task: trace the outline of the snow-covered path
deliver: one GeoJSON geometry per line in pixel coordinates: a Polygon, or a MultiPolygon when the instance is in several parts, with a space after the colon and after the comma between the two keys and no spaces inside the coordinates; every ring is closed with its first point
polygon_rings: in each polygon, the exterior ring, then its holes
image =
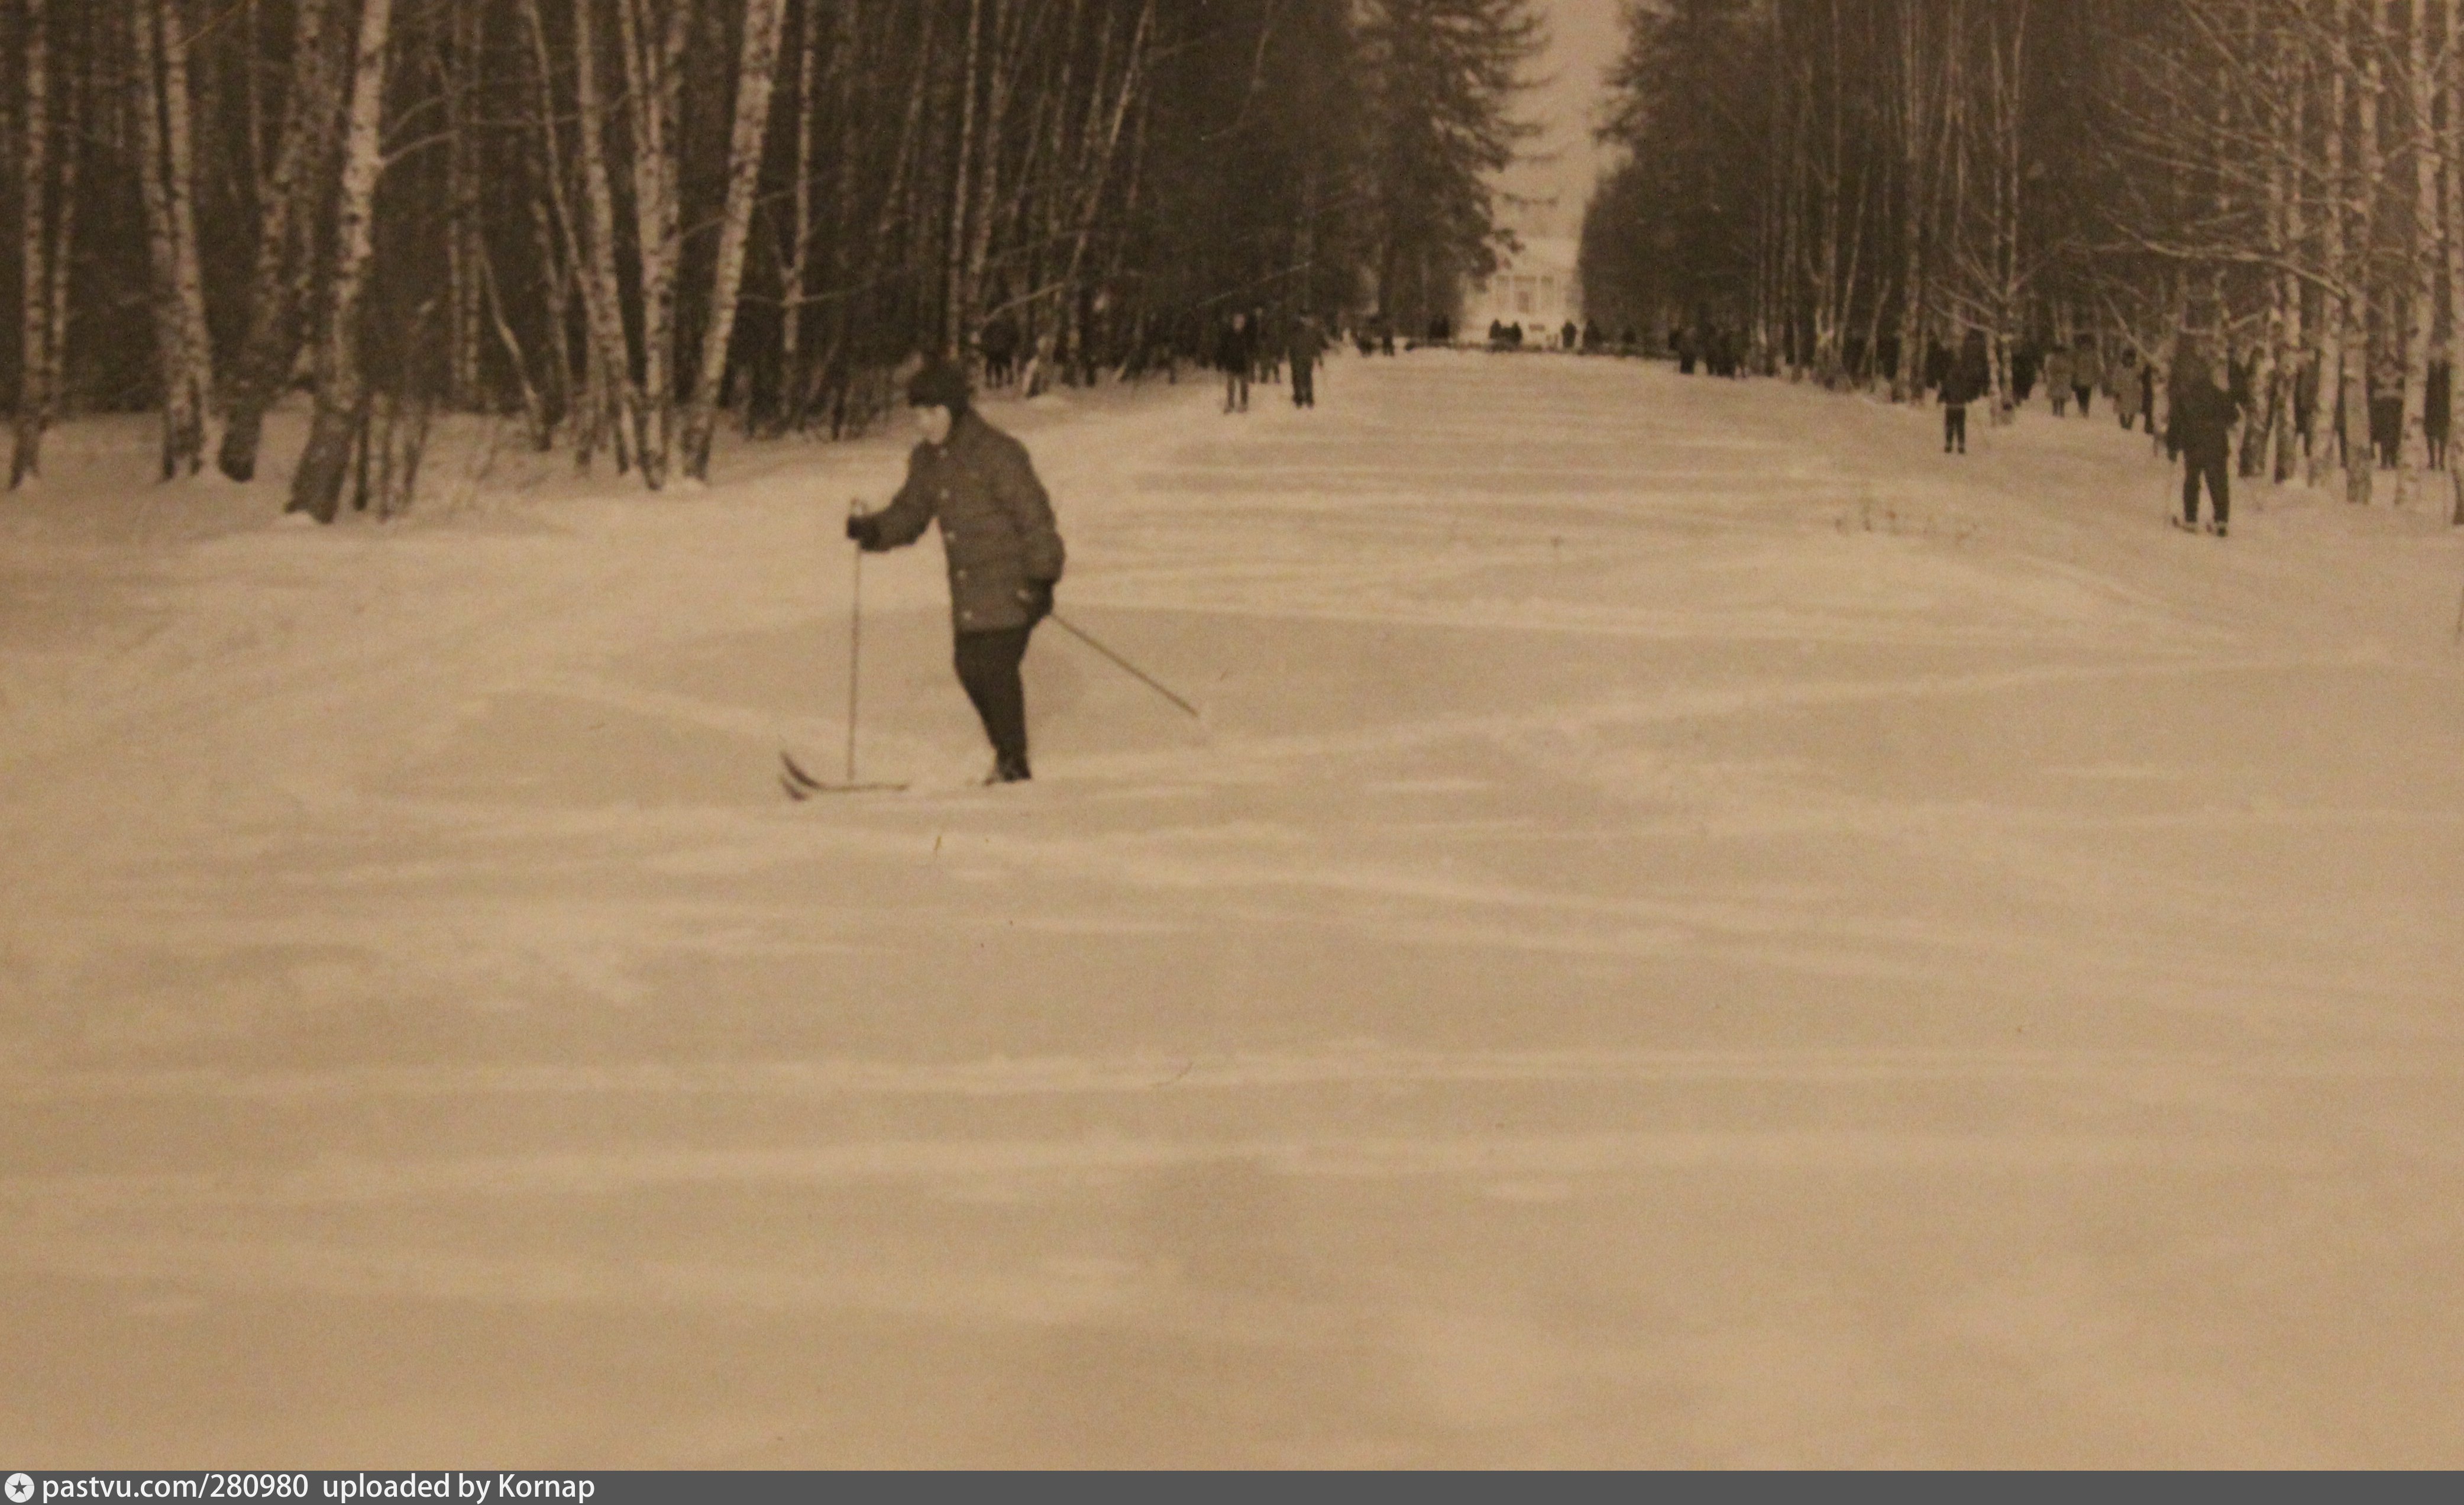
{"type": "Polygon", "coordinates": [[[936,547],[867,564],[862,770],[913,792],[790,807],[771,781],[781,742],[840,772],[848,609],[844,498],[887,492],[894,446],[753,450],[709,496],[566,501],[410,530],[249,528],[171,548],[1,532],[0,1301],[21,1383],[0,1418],[10,1466],[1350,1463],[2464,1464],[2464,656],[2450,642],[2464,550],[2413,520],[2269,492],[2241,497],[2229,542],[2168,532],[2145,439],[2038,413],[1947,459],[1925,413],[1617,362],[1427,354],[1334,365],[1315,412],[1215,413],[1203,384],[1089,412],[995,407],[1035,448],[1073,551],[1062,610],[1205,707],[1199,725],[1049,629],[1027,664],[1039,782],[980,791],[981,741],[951,675],[936,547]]]}

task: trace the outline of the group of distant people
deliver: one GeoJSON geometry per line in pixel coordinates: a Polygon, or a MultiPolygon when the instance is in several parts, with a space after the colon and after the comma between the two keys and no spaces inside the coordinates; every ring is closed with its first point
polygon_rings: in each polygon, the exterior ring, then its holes
{"type": "Polygon", "coordinates": [[[1279,333],[1268,328],[1264,311],[1235,311],[1221,324],[1215,343],[1214,363],[1225,381],[1224,412],[1247,412],[1252,384],[1282,381],[1285,363],[1289,362],[1291,400],[1297,409],[1315,408],[1315,376],[1330,344],[1329,332],[1315,316],[1305,313],[1288,316],[1279,333]]]}
{"type": "MultiPolygon", "coordinates": [[[[1561,351],[1593,353],[1612,349],[1609,334],[1595,320],[1580,324],[1570,319],[1558,328],[1554,348],[1561,351]]],[[[1493,319],[1486,332],[1489,349],[1506,351],[1520,350],[1534,339],[1521,322],[1493,319]]],[[[1635,334],[1630,328],[1625,335],[1624,346],[1630,350],[1635,344],[1635,334]]],[[[1548,333],[1543,325],[1538,337],[1544,341],[1548,333]]]]}
{"type": "MultiPolygon", "coordinates": [[[[2072,402],[2086,418],[2099,393],[2105,397],[2123,430],[2143,426],[2155,451],[2184,465],[2182,508],[2174,526],[2222,537],[2230,531],[2233,432],[2253,423],[2287,422],[2306,457],[2321,430],[2329,442],[2363,440],[2347,429],[2344,396],[2335,392],[2332,412],[2321,414],[2321,372],[2315,356],[2262,373],[2262,352],[2253,347],[2236,356],[2187,336],[2177,345],[2169,373],[2128,346],[2108,362],[2091,336],[2067,344],[2013,353],[2008,402],[2025,404],[2041,379],[2055,417],[2065,417],[2072,402]],[[2158,418],[2160,387],[2166,395],[2164,424],[2158,418]],[[2201,492],[2207,496],[2207,520],[2201,523],[2201,492]]],[[[1955,354],[1937,344],[1929,354],[1925,377],[1944,406],[1945,453],[1965,453],[1967,406],[1991,396],[1993,387],[1983,332],[1969,331],[1955,354]]],[[[2397,364],[2382,361],[2365,377],[2365,437],[2371,461],[2384,470],[2398,466],[2403,440],[2406,377],[2397,364]]],[[[2423,433],[2430,469],[2446,470],[2453,421],[2453,365],[2442,347],[2428,364],[2423,378],[2423,433]]]]}
{"type": "Polygon", "coordinates": [[[1681,374],[1694,375],[1698,367],[1713,377],[1737,378],[1745,373],[1745,341],[1735,329],[1720,324],[1705,324],[1699,327],[1681,327],[1670,336],[1681,374]]]}

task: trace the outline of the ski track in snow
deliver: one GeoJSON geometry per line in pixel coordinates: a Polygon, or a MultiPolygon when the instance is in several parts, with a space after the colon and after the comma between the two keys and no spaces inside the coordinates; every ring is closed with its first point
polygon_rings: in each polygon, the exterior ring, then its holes
{"type": "Polygon", "coordinates": [[[1217,413],[1212,384],[990,409],[1031,443],[1072,548],[1061,609],[1202,705],[1194,723],[1055,631],[1027,660],[1039,782],[980,790],[981,739],[951,675],[938,548],[867,561],[861,774],[915,789],[788,806],[772,782],[781,743],[825,778],[844,773],[848,496],[887,497],[899,444],[739,449],[709,493],[650,498],[530,472],[408,526],[269,527],[236,488],[139,489],[110,426],[66,430],[52,489],[0,520],[0,1115],[1,1284],[21,1365],[53,1381],[0,1416],[11,1464],[395,1466],[481,1454],[519,1466],[869,1463],[2446,1464],[2464,1462],[2456,1250],[2464,1246],[2464,658],[2451,642],[2464,549],[2423,520],[2248,486],[2228,542],[2166,529],[2170,473],[2107,419],[1979,428],[1965,459],[1938,454],[1938,416],[1769,382],[1719,383],[1637,363],[1428,353],[1334,364],[1314,412],[1217,413]]]}

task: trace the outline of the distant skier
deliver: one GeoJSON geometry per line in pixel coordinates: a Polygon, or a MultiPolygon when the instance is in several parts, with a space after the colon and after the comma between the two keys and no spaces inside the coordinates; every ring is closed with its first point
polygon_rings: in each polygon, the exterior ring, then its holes
{"type": "Polygon", "coordinates": [[[2126,432],[2131,430],[2143,404],[2137,351],[2125,348],[2117,366],[2109,370],[2107,386],[2120,426],[2126,432]]]}
{"type": "Polygon", "coordinates": [[[2373,374],[2366,413],[2370,440],[2380,469],[2394,469],[2398,463],[2403,427],[2402,372],[2390,363],[2383,363],[2373,374]]]}
{"type": "Polygon", "coordinates": [[[1989,395],[1991,380],[1984,332],[1970,329],[1942,386],[1941,398],[1945,414],[1945,453],[1966,454],[1968,405],[1989,395]]]}
{"type": "Polygon", "coordinates": [[[1560,329],[1561,350],[1567,352],[1577,352],[1580,347],[1580,330],[1574,321],[1568,320],[1560,329]]]}
{"type": "Polygon", "coordinates": [[[1023,341],[1023,333],[1015,318],[1005,311],[998,315],[985,325],[981,335],[981,346],[984,358],[986,383],[997,388],[1008,385],[1014,373],[1016,359],[1023,341]]]}
{"type": "Polygon", "coordinates": [[[1313,317],[1304,315],[1293,320],[1287,339],[1286,353],[1290,363],[1292,401],[1296,408],[1314,409],[1314,372],[1324,356],[1325,341],[1313,317]]]}
{"type": "Polygon", "coordinates": [[[2090,416],[2093,396],[2103,382],[2104,366],[2093,336],[2080,336],[2072,364],[2073,392],[2079,406],[2079,416],[2084,419],[2090,416]]]}
{"type": "Polygon", "coordinates": [[[1226,413],[1247,411],[1252,371],[1256,358],[1256,335],[1244,313],[1235,312],[1218,339],[1217,363],[1226,381],[1224,409],[1226,413]]]}
{"type": "Polygon", "coordinates": [[[2225,368],[2209,365],[2186,350],[2174,363],[2167,447],[2181,456],[2184,471],[2182,513],[2173,525],[2190,532],[2199,528],[2199,491],[2204,476],[2213,516],[2208,531],[2221,538],[2227,535],[2230,506],[2231,432],[2237,413],[2225,368]]]}
{"type": "Polygon", "coordinates": [[[941,530],[950,583],[956,673],[977,711],[996,756],[988,785],[1030,780],[1024,697],[1020,670],[1033,629],[1052,610],[1054,589],[1065,569],[1065,550],[1047,497],[1022,443],[984,421],[973,409],[964,374],[949,365],[933,361],[910,379],[908,396],[923,435],[910,456],[907,479],[890,505],[878,512],[849,517],[846,532],[864,551],[880,552],[913,543],[937,520],[941,530]]]}
{"type": "Polygon", "coordinates": [[[2062,418],[2067,415],[2067,408],[2072,396],[2071,387],[2073,368],[2069,352],[2057,343],[2044,361],[2043,374],[2049,392],[2054,417],[2062,418]]]}

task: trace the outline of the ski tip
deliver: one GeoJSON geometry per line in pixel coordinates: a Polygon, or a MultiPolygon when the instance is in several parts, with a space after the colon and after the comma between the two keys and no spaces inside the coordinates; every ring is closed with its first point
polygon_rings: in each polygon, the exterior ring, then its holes
{"type": "Polygon", "coordinates": [[[818,790],[825,786],[801,766],[787,750],[781,749],[780,755],[782,771],[782,779],[807,790],[818,790]]]}

